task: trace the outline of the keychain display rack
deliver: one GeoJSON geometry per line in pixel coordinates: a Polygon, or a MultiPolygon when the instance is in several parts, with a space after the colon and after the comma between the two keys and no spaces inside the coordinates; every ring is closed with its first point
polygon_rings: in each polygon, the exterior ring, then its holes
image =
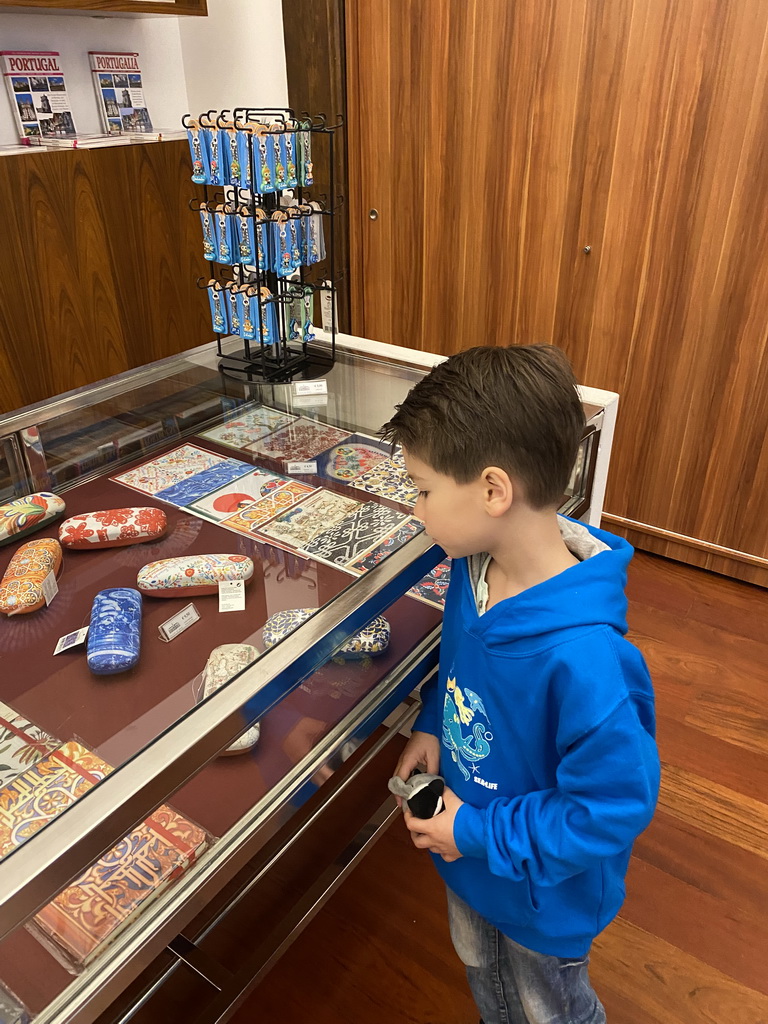
{"type": "Polygon", "coordinates": [[[334,134],[344,126],[340,116],[331,124],[325,115],[296,114],[289,108],[239,108],[182,118],[189,140],[193,168],[192,181],[202,186],[203,194],[190,200],[189,207],[202,216],[204,253],[212,268],[209,278],[198,277],[197,286],[208,292],[221,373],[237,380],[275,382],[322,375],[334,364],[337,329],[335,217],[344,199],[334,191],[334,134]],[[325,301],[331,345],[313,345],[318,303],[325,301]],[[316,159],[322,160],[328,193],[314,193],[316,159]],[[238,334],[243,344],[238,351],[223,350],[223,340],[238,334]],[[294,239],[292,249],[275,248],[288,233],[294,239]]]}

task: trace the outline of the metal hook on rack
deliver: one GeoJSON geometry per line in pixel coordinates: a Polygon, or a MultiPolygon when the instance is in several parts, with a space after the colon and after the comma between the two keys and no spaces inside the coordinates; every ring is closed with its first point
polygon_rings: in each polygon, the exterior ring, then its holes
{"type": "Polygon", "coordinates": [[[228,119],[224,121],[225,116],[230,114],[230,112],[227,108],[218,113],[216,120],[217,127],[222,128],[230,127],[229,126],[232,122],[228,119]]]}
{"type": "Polygon", "coordinates": [[[184,128],[189,129],[196,126],[195,120],[190,113],[185,113],[182,117],[181,121],[184,128]]]}

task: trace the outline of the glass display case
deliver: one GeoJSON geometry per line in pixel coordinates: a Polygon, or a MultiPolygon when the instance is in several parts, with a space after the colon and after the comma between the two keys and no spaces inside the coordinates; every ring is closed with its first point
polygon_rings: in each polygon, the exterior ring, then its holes
{"type": "MultiPolygon", "coordinates": [[[[412,514],[416,496],[399,454],[377,438],[377,430],[436,357],[343,337],[324,380],[265,385],[228,379],[208,346],[0,418],[0,503],[24,496],[53,491],[67,506],[57,519],[0,547],[0,577],[26,543],[62,539],[62,568],[44,563],[45,586],[36,611],[16,615],[0,584],[0,830],[0,980],[23,1012],[53,1022],[126,1019],[184,970],[190,1018],[224,1019],[397,813],[385,785],[417,706],[415,691],[437,666],[441,611],[451,567],[412,514]],[[259,941],[247,955],[213,955],[217,928],[244,910],[259,923],[259,941]],[[303,839],[325,830],[322,855],[301,853],[303,839]]],[[[598,522],[617,396],[584,389],[588,427],[563,508],[569,513],[598,522]]],[[[34,524],[33,510],[15,516],[25,529],[34,524]]]]}

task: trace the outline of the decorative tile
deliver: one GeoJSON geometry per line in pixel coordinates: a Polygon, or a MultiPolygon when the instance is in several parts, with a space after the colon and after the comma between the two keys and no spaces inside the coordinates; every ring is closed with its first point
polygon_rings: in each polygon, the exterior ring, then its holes
{"type": "Polygon", "coordinates": [[[403,514],[375,502],[369,502],[359,507],[343,519],[308,543],[304,549],[310,555],[344,566],[353,561],[363,552],[367,551],[389,531],[403,524],[406,518],[403,514]]]}
{"type": "Polygon", "coordinates": [[[364,573],[376,566],[390,554],[401,547],[424,529],[423,524],[417,519],[409,518],[401,526],[385,537],[369,551],[355,559],[347,568],[360,573],[364,573]]]}
{"type": "Polygon", "coordinates": [[[155,497],[177,506],[186,506],[215,490],[251,472],[253,468],[251,464],[246,463],[233,459],[226,459],[202,471],[158,492],[155,497]]]}
{"type": "Polygon", "coordinates": [[[248,449],[283,462],[312,460],[321,453],[339,444],[351,435],[346,431],[317,421],[300,418],[287,427],[262,439],[251,445],[248,449]]]}
{"type": "Polygon", "coordinates": [[[304,549],[316,537],[358,507],[360,503],[350,498],[328,491],[320,491],[259,530],[261,535],[298,549],[304,549]]]}
{"type": "Polygon", "coordinates": [[[214,454],[192,445],[184,445],[176,449],[126,472],[111,478],[116,481],[141,492],[152,495],[225,460],[223,456],[214,454]]]}
{"type": "Polygon", "coordinates": [[[318,459],[318,475],[334,480],[347,483],[367,472],[391,455],[391,444],[360,434],[350,436],[341,444],[322,454],[318,459]]]}
{"type": "Polygon", "coordinates": [[[58,741],[27,720],[6,704],[0,702],[0,787],[4,786],[16,776],[55,750],[59,745],[58,741]]]}
{"type": "Polygon", "coordinates": [[[290,481],[283,486],[269,493],[263,498],[241,509],[233,515],[223,520],[220,524],[238,531],[249,534],[255,533],[260,527],[312,493],[313,488],[297,481],[290,481]]]}
{"type": "Polygon", "coordinates": [[[291,482],[288,478],[257,468],[257,469],[210,493],[186,506],[189,511],[215,521],[220,522],[291,482]]]}
{"type": "Polygon", "coordinates": [[[0,791],[0,858],[19,846],[109,773],[113,769],[75,740],[62,745],[45,758],[19,775],[0,791]]]}
{"type": "Polygon", "coordinates": [[[408,591],[408,595],[440,609],[444,608],[445,598],[450,581],[450,559],[446,559],[436,566],[408,591]]]}
{"type": "Polygon", "coordinates": [[[380,462],[370,470],[349,483],[351,487],[381,496],[413,508],[418,497],[418,490],[413,484],[406,470],[402,455],[398,452],[380,462]]]}
{"type": "Polygon", "coordinates": [[[241,409],[225,423],[203,432],[200,436],[224,445],[239,449],[247,448],[263,437],[288,425],[298,418],[294,415],[264,406],[241,409]]]}

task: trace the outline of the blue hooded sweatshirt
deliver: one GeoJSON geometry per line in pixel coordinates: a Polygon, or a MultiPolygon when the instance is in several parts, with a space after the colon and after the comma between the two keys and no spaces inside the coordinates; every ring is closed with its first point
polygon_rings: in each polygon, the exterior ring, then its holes
{"type": "Polygon", "coordinates": [[[633,842],[651,820],[658,793],[659,773],[652,684],[642,655],[626,638],[626,570],[634,549],[623,539],[559,516],[564,541],[581,562],[479,615],[470,570],[467,559],[454,559],[445,607],[438,681],[422,691],[424,706],[413,728],[441,738],[440,774],[463,802],[454,821],[454,840],[463,857],[451,863],[433,857],[444,882],[462,899],[513,941],[540,953],[569,958],[585,956],[594,937],[615,917],[625,897],[624,881],[633,842]]]}

